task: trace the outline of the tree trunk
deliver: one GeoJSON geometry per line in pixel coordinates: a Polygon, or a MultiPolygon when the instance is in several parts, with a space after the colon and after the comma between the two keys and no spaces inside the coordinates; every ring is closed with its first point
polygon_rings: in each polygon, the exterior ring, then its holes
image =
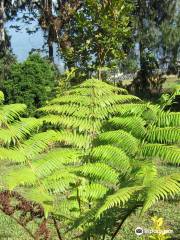
{"type": "Polygon", "coordinates": [[[5,36],[4,21],[4,0],[0,0],[0,54],[4,54],[5,50],[5,36]]]}
{"type": "Polygon", "coordinates": [[[53,45],[52,41],[50,41],[48,42],[49,52],[49,58],[53,63],[54,59],[53,49],[53,45]]]}
{"type": "Polygon", "coordinates": [[[101,68],[99,68],[98,73],[98,79],[101,80],[102,80],[102,72],[101,68]]]}

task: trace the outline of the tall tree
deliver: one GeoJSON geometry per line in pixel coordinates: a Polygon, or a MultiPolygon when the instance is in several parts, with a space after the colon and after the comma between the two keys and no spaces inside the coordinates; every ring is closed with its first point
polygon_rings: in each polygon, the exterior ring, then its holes
{"type": "Polygon", "coordinates": [[[162,39],[164,39],[164,32],[162,31],[162,27],[165,22],[171,25],[171,23],[177,10],[177,0],[164,0],[160,1],[152,0],[137,0],[134,13],[135,13],[136,21],[134,39],[135,42],[138,43],[139,49],[139,62],[140,70],[136,79],[134,80],[133,84],[136,94],[143,96],[142,95],[145,91],[147,96],[151,97],[153,93],[160,94],[162,87],[162,85],[165,80],[160,74],[154,74],[155,70],[160,68],[160,60],[164,58],[165,51],[164,50],[166,45],[162,39]]]}
{"type": "Polygon", "coordinates": [[[173,73],[177,73],[177,64],[179,52],[180,42],[180,1],[178,0],[176,1],[174,1],[174,5],[173,6],[171,2],[170,6],[166,9],[168,9],[169,17],[164,20],[160,27],[161,29],[162,34],[161,41],[163,53],[165,60],[168,56],[169,60],[169,71],[173,73]]]}
{"type": "Polygon", "coordinates": [[[17,15],[18,10],[26,7],[28,2],[28,4],[30,4],[32,3],[27,0],[0,0],[0,55],[2,56],[6,54],[8,47],[10,47],[10,43],[9,38],[6,31],[5,26],[5,21],[11,19],[15,16],[17,15]]]}
{"type": "Polygon", "coordinates": [[[4,4],[4,0],[0,0],[0,55],[4,54],[5,48],[5,36],[4,21],[5,9],[4,4]]]}
{"type": "Polygon", "coordinates": [[[88,69],[95,70],[99,69],[99,78],[102,78],[102,74],[101,69],[106,66],[109,67],[116,64],[117,59],[123,58],[124,53],[123,44],[127,39],[130,33],[130,28],[129,24],[130,14],[132,10],[132,6],[129,1],[110,0],[110,1],[105,0],[101,1],[87,0],[83,1],[79,0],[68,1],[58,1],[56,5],[56,13],[53,14],[51,1],[46,1],[45,6],[41,5],[42,15],[40,19],[40,23],[43,28],[48,30],[48,42],[57,42],[60,47],[61,53],[64,58],[68,68],[77,67],[83,70],[83,72],[88,69]]]}

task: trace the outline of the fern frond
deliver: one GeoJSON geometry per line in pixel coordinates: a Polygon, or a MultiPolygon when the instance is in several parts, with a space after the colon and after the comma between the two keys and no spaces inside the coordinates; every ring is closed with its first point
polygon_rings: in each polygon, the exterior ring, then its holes
{"type": "Polygon", "coordinates": [[[145,121],[140,117],[134,116],[130,116],[132,117],[114,117],[112,118],[108,121],[112,127],[113,126],[115,129],[119,129],[121,128],[125,130],[126,131],[131,132],[132,135],[138,138],[141,137],[145,136],[146,132],[145,125],[145,121]]]}
{"type": "Polygon", "coordinates": [[[91,108],[84,106],[79,106],[74,104],[70,105],[66,104],[62,105],[55,104],[51,105],[48,105],[39,109],[38,110],[38,111],[43,112],[47,114],[63,114],[66,116],[73,116],[83,118],[83,117],[90,118],[94,117],[98,119],[106,119],[108,115],[114,112],[115,110],[112,108],[114,107],[110,108],[107,109],[102,107],[96,106],[93,107],[93,111],[91,108]]]}
{"type": "Polygon", "coordinates": [[[27,158],[32,159],[38,155],[38,154],[43,152],[44,151],[48,148],[52,147],[58,140],[58,137],[56,132],[52,130],[48,130],[48,131],[40,133],[38,133],[33,136],[27,140],[22,144],[20,148],[24,153],[26,157],[27,158]]]}
{"type": "Polygon", "coordinates": [[[61,131],[57,131],[57,138],[58,142],[60,142],[66,145],[70,145],[74,147],[88,149],[90,147],[92,139],[90,135],[88,134],[76,133],[78,132],[74,131],[63,130],[61,131]]]}
{"type": "Polygon", "coordinates": [[[15,119],[19,119],[20,115],[20,114],[24,113],[27,108],[25,104],[12,104],[8,105],[0,106],[0,127],[2,124],[6,124],[15,120],[15,119]]]}
{"type": "Polygon", "coordinates": [[[142,147],[141,151],[143,156],[146,157],[157,157],[165,161],[165,162],[179,165],[180,163],[180,149],[173,146],[169,146],[161,144],[144,144],[142,147]]]}
{"type": "Polygon", "coordinates": [[[64,192],[69,190],[72,186],[73,183],[74,185],[78,183],[78,178],[77,176],[72,174],[66,173],[67,175],[61,178],[54,180],[48,178],[43,181],[43,185],[48,191],[49,192],[52,194],[55,194],[64,193],[64,192]]]}
{"type": "Polygon", "coordinates": [[[43,116],[42,120],[53,125],[57,126],[61,126],[67,128],[71,128],[79,130],[79,132],[99,132],[99,131],[101,127],[101,121],[97,119],[96,120],[92,119],[82,118],[78,118],[71,116],[68,117],[68,115],[66,118],[62,116],[53,115],[49,115],[44,117],[43,116]]]}
{"type": "Polygon", "coordinates": [[[102,199],[104,197],[108,190],[109,189],[101,184],[95,183],[91,183],[93,184],[84,185],[86,186],[81,186],[78,188],[79,194],[80,199],[85,201],[89,200],[93,200],[102,199]]]}
{"type": "Polygon", "coordinates": [[[163,112],[163,111],[159,113],[156,123],[157,126],[162,127],[180,127],[180,112],[163,112]]]}
{"type": "Polygon", "coordinates": [[[164,127],[165,128],[153,127],[147,132],[147,140],[150,142],[166,143],[173,144],[171,143],[176,143],[180,142],[180,128],[164,127]]]}
{"type": "Polygon", "coordinates": [[[96,79],[90,79],[88,80],[87,80],[79,85],[80,88],[91,88],[95,89],[94,88],[105,92],[105,96],[107,94],[107,90],[110,94],[113,92],[122,93],[126,94],[127,92],[127,90],[110,85],[104,82],[100,81],[96,79]]]}
{"type": "Polygon", "coordinates": [[[125,103],[121,105],[117,104],[115,107],[116,111],[117,114],[118,112],[118,115],[123,116],[128,116],[132,115],[137,116],[141,116],[144,111],[148,109],[149,105],[150,104],[142,103],[125,103]]]}
{"type": "Polygon", "coordinates": [[[120,170],[124,173],[128,171],[130,168],[130,160],[126,153],[119,148],[114,146],[108,145],[101,145],[97,147],[95,147],[91,150],[89,155],[94,161],[103,162],[109,165],[118,170],[120,170]]]}
{"type": "Polygon", "coordinates": [[[180,192],[180,174],[174,174],[162,177],[159,177],[153,180],[147,187],[148,188],[147,191],[146,199],[143,207],[142,212],[143,213],[147,210],[157,201],[161,199],[162,200],[166,199],[170,196],[173,197],[180,192]]]}
{"type": "Polygon", "coordinates": [[[55,204],[55,208],[54,212],[58,215],[62,216],[66,219],[72,220],[77,218],[78,216],[79,218],[79,205],[77,200],[69,199],[62,199],[56,206],[55,204]]]}
{"type": "Polygon", "coordinates": [[[76,164],[80,162],[80,156],[83,154],[79,151],[74,149],[63,148],[61,149],[57,149],[47,154],[42,158],[37,160],[36,162],[37,166],[36,165],[35,171],[38,177],[44,177],[49,175],[53,172],[57,170],[62,168],[63,169],[65,164],[66,165],[70,164],[72,165],[76,164]]]}
{"type": "Polygon", "coordinates": [[[118,182],[118,178],[119,174],[114,169],[107,165],[103,163],[87,163],[89,164],[85,164],[82,166],[78,167],[74,169],[75,172],[79,172],[83,174],[83,176],[85,176],[89,177],[94,180],[98,180],[107,182],[108,183],[115,184],[118,182]]]}
{"type": "Polygon", "coordinates": [[[21,150],[16,148],[12,149],[9,149],[0,147],[0,160],[7,160],[18,163],[22,163],[25,162],[26,159],[24,154],[23,151],[19,151],[21,150]]]}
{"type": "Polygon", "coordinates": [[[117,95],[113,94],[110,98],[107,98],[107,96],[104,96],[93,98],[93,95],[84,96],[76,95],[67,95],[56,98],[51,101],[50,100],[50,104],[77,104],[81,106],[89,106],[93,107],[94,106],[98,106],[102,107],[111,106],[112,104],[119,103],[137,102],[141,102],[139,98],[132,95],[117,95]]]}
{"type": "Polygon", "coordinates": [[[9,144],[12,142],[15,144],[17,140],[22,140],[31,134],[33,130],[38,129],[42,124],[42,123],[39,119],[33,118],[21,118],[20,121],[14,123],[10,125],[6,128],[2,129],[0,129],[0,141],[4,144],[9,144]]]}
{"type": "Polygon", "coordinates": [[[150,182],[156,177],[157,177],[158,173],[157,166],[151,162],[145,161],[147,162],[141,161],[139,161],[135,160],[134,162],[135,166],[134,164],[134,169],[137,168],[139,168],[136,173],[135,175],[135,179],[141,184],[146,185],[150,182]]]}
{"type": "Polygon", "coordinates": [[[134,187],[129,187],[121,188],[116,192],[114,194],[110,195],[106,198],[105,202],[99,210],[96,216],[96,218],[100,218],[103,213],[109,209],[114,207],[119,206],[121,207],[125,205],[133,195],[136,192],[142,189],[144,187],[138,186],[132,186],[134,187]]]}
{"type": "Polygon", "coordinates": [[[122,148],[125,152],[131,155],[133,155],[138,152],[139,146],[139,140],[131,135],[131,134],[123,130],[118,130],[114,131],[110,131],[100,134],[98,138],[97,139],[98,142],[104,145],[105,144],[111,144],[118,147],[122,148]]]}

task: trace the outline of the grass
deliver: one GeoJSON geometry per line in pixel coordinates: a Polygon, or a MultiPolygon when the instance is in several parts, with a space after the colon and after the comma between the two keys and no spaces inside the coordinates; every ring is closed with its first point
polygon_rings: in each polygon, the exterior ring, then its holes
{"type": "MultiPolygon", "coordinates": [[[[163,89],[165,90],[169,90],[173,91],[177,86],[180,86],[180,78],[179,78],[175,75],[170,75],[166,76],[167,80],[166,81],[163,85],[163,89]]],[[[132,83],[132,79],[129,79],[122,81],[123,86],[128,85],[132,83]]]]}
{"type": "Polygon", "coordinates": [[[169,90],[167,89],[173,90],[178,86],[180,86],[180,79],[178,79],[178,77],[174,75],[171,75],[167,76],[167,79],[163,86],[163,87],[166,91],[166,89],[169,90]]]}

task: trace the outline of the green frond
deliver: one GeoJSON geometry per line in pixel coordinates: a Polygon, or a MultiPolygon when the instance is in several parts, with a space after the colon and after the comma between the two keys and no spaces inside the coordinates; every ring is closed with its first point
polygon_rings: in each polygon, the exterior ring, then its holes
{"type": "Polygon", "coordinates": [[[78,191],[80,199],[83,200],[87,201],[88,200],[93,200],[102,199],[104,197],[108,190],[109,189],[101,184],[95,183],[91,183],[93,184],[90,184],[83,186],[78,187],[78,191]]]}
{"type": "Polygon", "coordinates": [[[130,160],[126,153],[119,148],[114,146],[108,145],[101,145],[97,147],[94,147],[90,152],[90,157],[93,158],[93,161],[103,162],[109,165],[118,170],[122,171],[123,173],[127,172],[130,168],[130,160]]]}
{"type": "Polygon", "coordinates": [[[24,113],[27,108],[25,104],[12,104],[8,105],[0,106],[0,127],[2,124],[6,124],[13,121],[18,118],[19,119],[21,113],[24,113]]]}
{"type": "Polygon", "coordinates": [[[142,187],[140,186],[132,186],[134,187],[129,187],[121,188],[116,192],[114,194],[110,195],[106,198],[105,202],[101,207],[98,212],[96,216],[96,218],[100,218],[103,213],[109,209],[114,207],[119,206],[121,207],[125,205],[134,194],[136,192],[142,189],[142,187]]]}
{"type": "Polygon", "coordinates": [[[176,146],[169,146],[161,144],[144,144],[142,147],[141,151],[143,156],[146,157],[153,157],[159,158],[163,160],[167,163],[175,164],[179,165],[180,163],[180,149],[175,147],[176,146]]]}
{"type": "Polygon", "coordinates": [[[141,102],[139,98],[135,96],[131,95],[118,95],[114,94],[109,98],[106,97],[108,96],[102,96],[94,98],[92,95],[81,95],[67,95],[56,98],[51,101],[50,100],[50,104],[77,104],[80,106],[89,106],[93,107],[94,106],[107,107],[117,103],[121,103],[136,102],[141,102]]]}
{"type": "Polygon", "coordinates": [[[79,118],[71,116],[63,117],[64,116],[52,115],[48,115],[44,117],[41,119],[47,123],[57,126],[61,126],[65,128],[69,128],[76,129],[80,132],[99,132],[101,127],[101,121],[96,119],[97,120],[84,118],[79,118]]]}
{"type": "Polygon", "coordinates": [[[108,85],[108,87],[104,87],[104,84],[102,85],[98,83],[99,84],[93,84],[93,86],[85,86],[79,85],[79,87],[75,87],[75,88],[70,90],[66,92],[66,94],[73,95],[73,94],[80,95],[87,95],[91,94],[95,97],[97,97],[105,95],[110,95],[115,92],[121,94],[128,94],[127,90],[120,88],[115,87],[111,86],[110,89],[108,85]]]}
{"type": "Polygon", "coordinates": [[[55,204],[55,208],[54,212],[58,215],[62,216],[67,219],[71,220],[76,218],[79,217],[79,205],[77,200],[69,199],[62,199],[56,206],[55,204]]]}
{"type": "Polygon", "coordinates": [[[180,142],[180,128],[166,127],[162,128],[156,127],[152,127],[147,133],[147,140],[150,142],[167,143],[171,143],[169,144],[176,143],[180,142]]]}
{"type": "Polygon", "coordinates": [[[7,126],[7,128],[1,129],[0,130],[0,141],[4,144],[9,144],[12,142],[15,144],[17,141],[22,140],[28,136],[31,135],[32,131],[37,130],[42,124],[42,123],[39,119],[33,118],[21,118],[20,121],[19,121],[7,126]]]}
{"type": "Polygon", "coordinates": [[[139,167],[139,169],[136,173],[135,175],[135,179],[139,181],[138,182],[144,185],[146,185],[150,182],[156,177],[157,177],[158,172],[157,167],[156,165],[151,162],[145,161],[147,162],[141,161],[139,161],[139,163],[136,159],[134,162],[135,166],[133,167],[135,168],[139,167]]]}
{"type": "Polygon", "coordinates": [[[56,132],[52,130],[48,130],[48,131],[40,133],[38,133],[33,136],[27,140],[22,144],[20,148],[24,153],[27,159],[31,159],[37,156],[38,154],[43,152],[49,148],[50,148],[58,141],[57,137],[57,132],[56,132]]]}
{"type": "Polygon", "coordinates": [[[124,116],[128,116],[132,115],[137,116],[141,116],[143,112],[149,108],[149,104],[145,103],[125,103],[121,105],[118,104],[115,106],[116,112],[117,113],[120,115],[124,116]]]}
{"type": "Polygon", "coordinates": [[[16,148],[12,149],[9,149],[0,147],[0,161],[3,160],[1,161],[7,160],[18,163],[21,163],[25,162],[26,159],[24,154],[23,151],[19,151],[21,150],[16,148]]]}
{"type": "Polygon", "coordinates": [[[76,186],[78,182],[86,180],[82,178],[73,173],[69,172],[67,168],[62,169],[64,170],[61,169],[54,172],[53,173],[42,180],[43,184],[44,187],[51,193],[55,194],[63,192],[70,189],[72,186],[72,184],[76,184],[76,186]]]}
{"type": "Polygon", "coordinates": [[[98,139],[97,137],[97,142],[104,145],[105,144],[111,144],[120,148],[121,148],[127,153],[131,155],[134,155],[139,149],[139,140],[133,136],[129,133],[123,130],[118,130],[114,131],[111,131],[105,132],[99,135],[98,139]]]}
{"type": "Polygon", "coordinates": [[[89,177],[94,180],[98,180],[107,182],[108,183],[116,184],[118,182],[118,178],[119,174],[111,167],[107,165],[104,163],[87,163],[89,164],[85,164],[82,166],[78,167],[74,169],[75,172],[79,172],[83,174],[83,176],[85,176],[89,177]]]}
{"type": "Polygon", "coordinates": [[[157,126],[162,127],[180,127],[180,112],[160,112],[157,119],[156,124],[157,126]]]}
{"type": "Polygon", "coordinates": [[[180,192],[180,174],[174,174],[166,176],[155,178],[148,186],[147,184],[147,193],[144,205],[142,210],[142,214],[143,213],[151,207],[156,201],[161,200],[168,199],[169,196],[173,197],[180,192]]]}
{"type": "MultiPolygon", "coordinates": [[[[67,105],[69,104],[62,105],[54,104],[52,105],[48,105],[44,107],[39,108],[37,111],[43,112],[49,114],[64,114],[70,116],[68,115],[73,115],[73,114],[78,108],[79,110],[83,109],[76,105],[67,105]]],[[[83,108],[86,109],[86,107],[83,108]]]]}
{"type": "Polygon", "coordinates": [[[36,163],[35,171],[38,177],[44,177],[49,175],[58,169],[63,171],[64,165],[68,165],[69,164],[74,165],[78,163],[80,163],[80,156],[83,154],[79,151],[71,148],[64,148],[60,149],[56,149],[50,152],[40,159],[37,160],[36,163]]]}
{"type": "MultiPolygon", "coordinates": [[[[88,231],[92,227],[105,219],[99,219],[106,212],[106,216],[110,212],[106,210],[113,208],[112,221],[117,217],[115,210],[122,207],[125,212],[130,203],[138,203],[144,201],[143,212],[158,200],[179,194],[179,175],[174,175],[162,177],[158,177],[158,163],[180,164],[179,135],[179,113],[163,112],[158,106],[143,102],[138,97],[130,95],[124,90],[95,79],[90,79],[77,86],[73,87],[49,102],[47,106],[43,107],[38,110],[41,114],[41,118],[21,118],[21,114],[25,112],[26,106],[22,104],[0,105],[0,162],[7,166],[6,173],[1,180],[6,189],[18,189],[29,199],[41,203],[45,209],[46,215],[50,212],[67,219],[71,223],[75,220],[81,219],[84,225],[77,225],[88,231]],[[107,131],[107,126],[113,130],[107,131]],[[173,146],[167,144],[178,144],[173,146]]],[[[0,94],[0,102],[4,99],[0,94]]]]}
{"type": "Polygon", "coordinates": [[[136,116],[132,116],[130,117],[114,117],[109,119],[111,120],[108,121],[112,127],[116,128],[114,129],[119,129],[121,128],[125,130],[126,131],[131,132],[132,135],[138,138],[141,137],[145,136],[146,132],[145,126],[144,128],[146,122],[140,117],[136,116]]]}
{"type": "Polygon", "coordinates": [[[71,95],[64,95],[66,96],[62,96],[55,98],[49,102],[50,105],[59,104],[75,104],[81,106],[86,106],[93,105],[92,101],[92,97],[88,96],[71,95]]]}
{"type": "Polygon", "coordinates": [[[73,116],[83,118],[83,117],[90,118],[95,117],[93,118],[102,119],[106,119],[110,114],[114,112],[114,111],[113,107],[107,109],[102,107],[96,106],[92,107],[94,108],[92,109],[86,106],[80,106],[73,104],[70,105],[66,104],[62,105],[54,104],[52,105],[48,105],[37,110],[47,114],[57,114],[61,115],[63,114],[66,116],[73,116]]]}
{"type": "Polygon", "coordinates": [[[57,140],[65,145],[70,145],[82,149],[80,148],[88,149],[90,147],[92,139],[90,135],[88,134],[82,134],[78,133],[75,131],[62,130],[57,132],[57,140]]]}
{"type": "Polygon", "coordinates": [[[79,85],[80,88],[91,88],[95,89],[94,88],[105,92],[106,95],[107,91],[110,93],[114,92],[127,94],[127,90],[110,85],[102,81],[100,81],[97,79],[90,79],[88,80],[87,80],[79,85]]]}
{"type": "Polygon", "coordinates": [[[63,193],[66,191],[68,191],[71,187],[73,183],[75,185],[78,181],[78,180],[77,176],[73,178],[69,178],[68,176],[65,178],[64,178],[54,181],[48,181],[48,179],[44,182],[42,183],[44,183],[44,187],[52,194],[56,194],[63,193]]]}

